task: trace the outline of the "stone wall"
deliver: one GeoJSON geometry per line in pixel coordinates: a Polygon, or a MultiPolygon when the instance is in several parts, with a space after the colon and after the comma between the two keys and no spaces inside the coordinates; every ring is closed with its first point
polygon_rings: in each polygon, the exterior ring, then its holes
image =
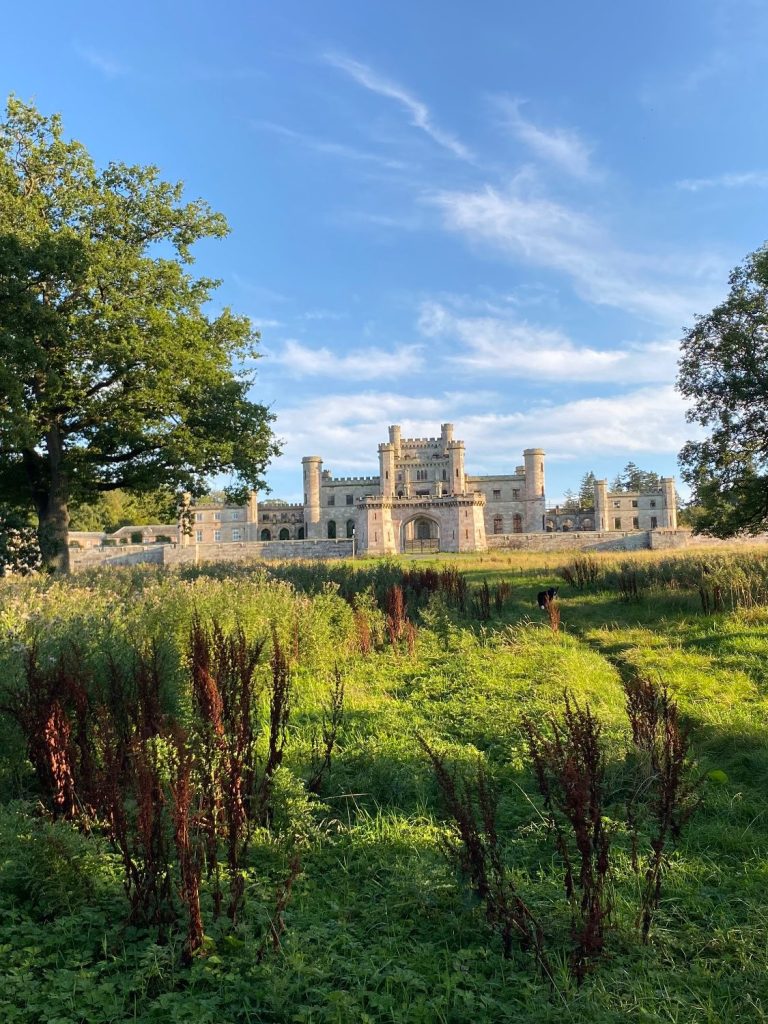
{"type": "Polygon", "coordinates": [[[622,532],[612,531],[585,531],[585,532],[539,533],[492,535],[487,537],[488,550],[559,551],[577,550],[588,551],[625,551],[647,549],[651,546],[649,531],[622,532]]]}
{"type": "Polygon", "coordinates": [[[163,564],[169,566],[207,562],[236,562],[273,559],[329,559],[353,557],[353,544],[351,540],[337,540],[252,542],[192,544],[182,547],[171,544],[147,546],[135,546],[105,547],[79,552],[72,550],[72,567],[75,571],[97,566],[120,566],[143,563],[163,564]]]}
{"type": "Polygon", "coordinates": [[[330,559],[351,557],[353,553],[353,541],[344,539],[338,540],[298,540],[240,543],[230,543],[190,545],[182,548],[171,548],[164,559],[167,565],[196,563],[212,561],[243,561],[277,559],[330,559]]]}

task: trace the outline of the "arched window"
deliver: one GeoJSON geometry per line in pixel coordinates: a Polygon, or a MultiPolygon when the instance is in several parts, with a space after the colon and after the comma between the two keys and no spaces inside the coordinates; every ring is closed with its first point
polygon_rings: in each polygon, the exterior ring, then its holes
{"type": "Polygon", "coordinates": [[[335,521],[332,520],[328,522],[327,535],[329,539],[336,539],[337,534],[335,521]]]}
{"type": "Polygon", "coordinates": [[[546,532],[553,532],[555,529],[555,522],[551,519],[546,519],[546,532]]]}
{"type": "Polygon", "coordinates": [[[279,540],[286,540],[290,539],[290,534],[288,528],[282,528],[279,533],[279,540]]]}
{"type": "Polygon", "coordinates": [[[261,530],[260,539],[262,541],[271,541],[271,535],[270,530],[266,528],[261,530]]]}
{"type": "Polygon", "coordinates": [[[297,532],[297,539],[302,540],[305,538],[305,530],[303,526],[300,526],[297,532]]]}
{"type": "Polygon", "coordinates": [[[513,533],[523,533],[523,527],[522,516],[518,513],[513,514],[513,533]]]}
{"type": "Polygon", "coordinates": [[[353,535],[355,530],[355,524],[354,520],[350,519],[346,523],[346,537],[350,539],[353,535]]]}
{"type": "Polygon", "coordinates": [[[503,534],[503,518],[500,514],[493,517],[493,534],[503,534]]]}

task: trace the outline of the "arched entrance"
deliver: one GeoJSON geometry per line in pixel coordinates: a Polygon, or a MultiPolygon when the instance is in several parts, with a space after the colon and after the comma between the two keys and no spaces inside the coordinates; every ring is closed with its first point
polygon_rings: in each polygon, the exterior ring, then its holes
{"type": "Polygon", "coordinates": [[[401,527],[401,537],[400,550],[404,552],[439,551],[440,545],[440,525],[438,521],[427,515],[420,513],[404,521],[401,527]]]}

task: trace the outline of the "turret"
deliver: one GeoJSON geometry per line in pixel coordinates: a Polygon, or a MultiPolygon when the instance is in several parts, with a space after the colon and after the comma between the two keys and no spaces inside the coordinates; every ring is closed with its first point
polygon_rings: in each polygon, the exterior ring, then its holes
{"type": "Polygon", "coordinates": [[[441,439],[444,449],[447,451],[449,443],[453,440],[454,432],[454,425],[449,423],[441,424],[441,439]]]}
{"type": "Polygon", "coordinates": [[[401,451],[401,429],[400,425],[389,425],[389,441],[394,447],[395,457],[399,458],[401,451]]]}
{"type": "Polygon", "coordinates": [[[524,450],[526,493],[527,500],[534,500],[544,497],[545,492],[544,471],[544,464],[545,450],[538,448],[524,450]]]}
{"type": "Polygon", "coordinates": [[[596,479],[594,483],[595,529],[599,531],[604,531],[608,529],[608,482],[606,479],[598,480],[596,479]]]}
{"type": "Polygon", "coordinates": [[[663,494],[663,503],[666,514],[666,526],[672,529],[677,529],[677,500],[674,477],[661,477],[661,483],[663,494]]]}
{"type": "Polygon", "coordinates": [[[466,488],[464,461],[465,450],[463,441],[450,441],[448,445],[449,467],[448,473],[449,479],[449,494],[465,494],[466,488]]]}
{"type": "Polygon", "coordinates": [[[258,499],[256,491],[249,491],[245,512],[246,521],[245,534],[247,540],[258,540],[258,499]]]}
{"type": "Polygon", "coordinates": [[[320,499],[322,464],[322,458],[318,456],[307,456],[302,459],[303,472],[304,494],[305,538],[310,539],[320,539],[320,499]]]}
{"type": "Polygon", "coordinates": [[[379,445],[380,477],[380,487],[382,496],[386,498],[392,497],[395,492],[396,471],[395,450],[395,444],[390,442],[379,445]]]}

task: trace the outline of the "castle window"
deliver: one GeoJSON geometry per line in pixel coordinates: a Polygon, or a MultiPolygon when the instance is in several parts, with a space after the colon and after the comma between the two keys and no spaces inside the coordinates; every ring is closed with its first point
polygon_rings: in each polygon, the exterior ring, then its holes
{"type": "Polygon", "coordinates": [[[355,521],[351,519],[346,522],[346,538],[352,538],[354,534],[355,530],[355,521]]]}
{"type": "Polygon", "coordinates": [[[493,534],[503,534],[503,519],[501,515],[496,515],[493,520],[493,534]]]}
{"type": "Polygon", "coordinates": [[[196,542],[199,543],[203,542],[203,531],[201,530],[197,530],[196,533],[196,542]]]}
{"type": "Polygon", "coordinates": [[[615,519],[614,517],[614,529],[620,530],[621,528],[621,519],[620,517],[616,517],[615,519]]]}
{"type": "Polygon", "coordinates": [[[523,526],[522,517],[519,513],[515,513],[513,517],[513,533],[523,533],[523,526]]]}
{"type": "Polygon", "coordinates": [[[327,531],[327,537],[330,539],[336,539],[337,534],[335,521],[332,520],[328,522],[327,531]]]}
{"type": "Polygon", "coordinates": [[[308,497],[306,491],[304,494],[304,503],[305,505],[308,504],[308,497]]]}
{"type": "Polygon", "coordinates": [[[198,512],[196,513],[195,514],[195,520],[196,522],[200,522],[204,521],[204,513],[198,512]]]}
{"type": "Polygon", "coordinates": [[[632,508],[637,508],[638,506],[638,501],[635,499],[633,499],[631,503],[632,508]]]}
{"type": "Polygon", "coordinates": [[[620,509],[621,507],[621,502],[618,500],[614,500],[613,505],[614,509],[620,509]]]}
{"type": "Polygon", "coordinates": [[[232,534],[232,542],[241,541],[241,531],[238,529],[233,529],[232,534]]]}
{"type": "Polygon", "coordinates": [[[634,530],[635,529],[639,529],[639,518],[634,516],[632,522],[634,530]]]}
{"type": "Polygon", "coordinates": [[[656,501],[655,499],[651,499],[649,503],[650,508],[656,508],[656,501]]]}
{"type": "Polygon", "coordinates": [[[428,477],[427,469],[417,469],[416,476],[417,481],[426,481],[428,477]]]}
{"type": "Polygon", "coordinates": [[[447,473],[446,469],[443,469],[442,472],[442,477],[443,481],[447,481],[447,473]]]}
{"type": "Polygon", "coordinates": [[[214,512],[214,520],[219,522],[222,518],[222,513],[220,512],[214,512]]]}
{"type": "Polygon", "coordinates": [[[265,528],[261,530],[260,537],[260,541],[271,541],[271,534],[270,530],[265,528]]]}
{"type": "Polygon", "coordinates": [[[328,506],[334,506],[335,504],[335,495],[331,493],[328,497],[327,502],[328,506]]]}
{"type": "Polygon", "coordinates": [[[297,539],[302,541],[305,537],[305,530],[304,526],[302,526],[298,529],[297,534],[297,539]]]}
{"type": "Polygon", "coordinates": [[[519,493],[520,493],[518,488],[514,488],[513,490],[512,488],[512,498],[514,499],[518,499],[519,497],[519,493]]]}
{"type": "Polygon", "coordinates": [[[290,539],[290,534],[288,528],[282,528],[279,533],[279,540],[286,540],[290,539]]]}
{"type": "Polygon", "coordinates": [[[238,510],[234,510],[231,515],[232,520],[236,521],[240,519],[240,511],[238,510]]]}
{"type": "Polygon", "coordinates": [[[657,517],[656,516],[652,516],[650,520],[651,529],[656,529],[658,525],[657,517]]]}
{"type": "Polygon", "coordinates": [[[492,493],[494,501],[495,500],[501,500],[501,490],[499,489],[494,489],[492,493]]]}
{"type": "Polygon", "coordinates": [[[215,530],[214,533],[214,541],[217,542],[221,542],[221,530],[215,530]]]}
{"type": "Polygon", "coordinates": [[[346,494],[346,504],[349,505],[353,505],[354,501],[354,497],[353,494],[346,494]]]}

